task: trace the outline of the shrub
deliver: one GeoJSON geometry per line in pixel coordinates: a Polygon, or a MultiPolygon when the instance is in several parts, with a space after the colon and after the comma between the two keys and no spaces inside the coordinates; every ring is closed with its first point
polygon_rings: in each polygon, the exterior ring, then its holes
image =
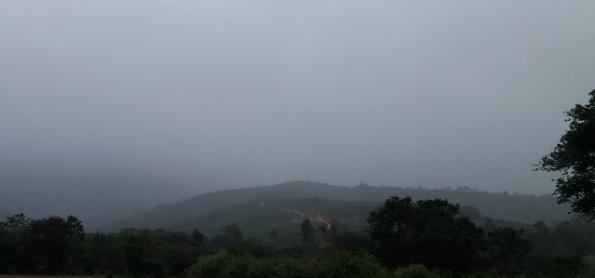
{"type": "Polygon", "coordinates": [[[200,258],[198,262],[187,270],[187,277],[192,277],[201,278],[205,277],[214,278],[271,278],[275,277],[294,278],[371,278],[389,278],[390,276],[388,271],[377,263],[371,255],[363,254],[359,254],[353,255],[342,252],[332,252],[318,257],[310,258],[292,258],[283,256],[275,257],[257,258],[251,255],[235,255],[225,251],[221,251],[216,254],[200,258]]]}
{"type": "Polygon", "coordinates": [[[393,277],[396,278],[440,278],[444,276],[442,276],[429,270],[424,266],[419,264],[414,264],[406,267],[398,268],[395,272],[393,277]]]}

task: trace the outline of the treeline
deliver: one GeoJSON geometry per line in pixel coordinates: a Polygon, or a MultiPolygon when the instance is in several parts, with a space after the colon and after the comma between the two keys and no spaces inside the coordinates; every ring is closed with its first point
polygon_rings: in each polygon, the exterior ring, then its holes
{"type": "Polygon", "coordinates": [[[301,239],[299,244],[282,248],[269,244],[281,238],[277,231],[272,230],[267,239],[246,238],[239,225],[232,223],[221,228],[219,233],[209,239],[197,230],[189,233],[160,230],[144,230],[126,229],[116,233],[85,233],[82,223],[75,217],[52,217],[36,220],[30,219],[21,214],[9,217],[0,224],[0,273],[13,274],[96,274],[110,276],[147,277],[326,277],[569,277],[594,277],[593,262],[595,251],[595,225],[578,218],[550,228],[540,221],[529,231],[498,227],[489,221],[480,227],[461,215],[459,206],[440,200],[413,201],[409,198],[391,197],[381,207],[369,213],[367,233],[342,231],[338,223],[319,225],[307,219],[295,225],[295,232],[301,239]]]}

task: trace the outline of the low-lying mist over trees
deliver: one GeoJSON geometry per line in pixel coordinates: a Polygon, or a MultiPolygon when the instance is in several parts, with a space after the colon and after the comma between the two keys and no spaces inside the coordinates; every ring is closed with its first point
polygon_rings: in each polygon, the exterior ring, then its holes
{"type": "Polygon", "coordinates": [[[0,2],[0,277],[22,276],[270,278],[472,278],[511,277],[528,278],[595,277],[595,0],[412,1],[304,0],[133,1],[4,0],[0,2]]]}

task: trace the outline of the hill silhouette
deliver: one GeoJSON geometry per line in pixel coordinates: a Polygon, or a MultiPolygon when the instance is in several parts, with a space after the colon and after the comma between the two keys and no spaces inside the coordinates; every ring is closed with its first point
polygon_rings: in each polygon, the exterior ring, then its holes
{"type": "MultiPolygon", "coordinates": [[[[340,201],[317,197],[311,198],[283,199],[279,198],[265,199],[233,205],[211,211],[190,221],[173,228],[179,230],[190,232],[196,229],[210,236],[217,234],[223,226],[234,222],[238,224],[246,235],[250,237],[261,237],[268,234],[273,230],[280,235],[298,238],[298,227],[304,219],[308,219],[316,226],[327,229],[331,224],[342,231],[362,232],[367,226],[366,221],[370,211],[377,209],[380,203],[368,201],[340,201]]],[[[461,217],[466,217],[482,227],[487,221],[475,207],[462,206],[459,212],[461,217]]],[[[531,225],[496,219],[491,219],[496,226],[506,226],[518,228],[530,229],[531,225]]]]}
{"type": "Polygon", "coordinates": [[[253,204],[266,200],[279,199],[283,200],[316,198],[348,202],[362,202],[360,206],[367,202],[368,210],[391,196],[410,196],[414,199],[433,199],[438,198],[445,199],[463,206],[476,208],[482,216],[507,221],[531,224],[541,220],[548,222],[558,222],[568,219],[567,208],[563,206],[558,205],[553,197],[549,195],[538,196],[525,194],[493,193],[476,191],[468,188],[448,189],[435,189],[371,186],[363,184],[353,187],[331,185],[323,183],[304,181],[295,181],[276,185],[218,191],[199,195],[174,203],[160,205],[148,211],[116,221],[107,227],[108,229],[135,228],[158,228],[181,229],[188,226],[192,223],[204,223],[209,217],[208,213],[214,213],[219,210],[229,211],[233,208],[247,210],[240,205],[253,204]]]}

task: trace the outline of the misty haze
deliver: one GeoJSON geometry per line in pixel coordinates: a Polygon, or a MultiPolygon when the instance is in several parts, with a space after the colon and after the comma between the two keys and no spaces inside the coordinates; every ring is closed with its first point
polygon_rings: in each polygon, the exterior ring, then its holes
{"type": "Polygon", "coordinates": [[[413,1],[201,1],[4,1],[0,2],[0,275],[89,275],[121,277],[595,277],[595,1],[413,1]]]}

